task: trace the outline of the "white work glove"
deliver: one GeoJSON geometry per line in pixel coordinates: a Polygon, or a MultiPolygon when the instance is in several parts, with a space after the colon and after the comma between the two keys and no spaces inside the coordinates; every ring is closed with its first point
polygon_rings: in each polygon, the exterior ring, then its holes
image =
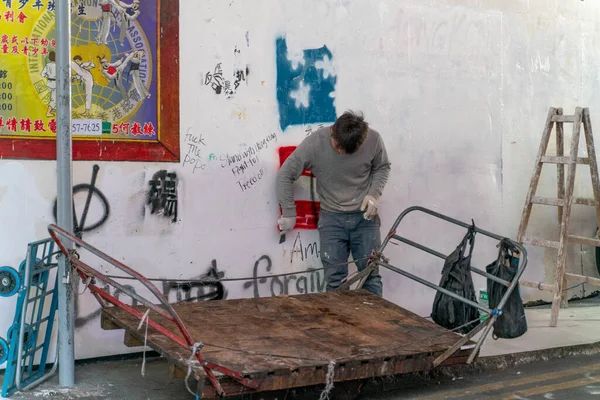
{"type": "Polygon", "coordinates": [[[283,216],[278,220],[278,224],[280,229],[282,233],[286,233],[290,231],[295,227],[296,223],[296,217],[283,217],[283,216]]]}
{"type": "Polygon", "coordinates": [[[363,217],[367,220],[371,219],[378,214],[379,204],[377,199],[370,195],[367,195],[363,200],[360,211],[365,211],[363,217]]]}

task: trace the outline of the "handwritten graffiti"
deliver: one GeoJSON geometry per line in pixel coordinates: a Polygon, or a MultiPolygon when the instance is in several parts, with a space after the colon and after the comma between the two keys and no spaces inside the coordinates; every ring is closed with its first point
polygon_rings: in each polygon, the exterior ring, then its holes
{"type": "Polygon", "coordinates": [[[153,176],[152,180],[149,181],[149,189],[147,199],[147,204],[150,208],[150,213],[172,218],[172,223],[177,222],[178,204],[177,186],[178,182],[177,174],[174,172],[168,172],[165,170],[158,170],[153,176]]]}
{"type": "Polygon", "coordinates": [[[193,133],[190,128],[186,134],[184,140],[187,147],[187,152],[184,157],[182,167],[188,166],[192,169],[192,173],[194,173],[199,169],[202,171],[206,169],[207,166],[202,155],[202,149],[206,146],[205,141],[203,134],[197,135],[193,133]]]}
{"type": "Polygon", "coordinates": [[[263,276],[272,271],[272,262],[270,256],[264,255],[255,262],[253,269],[253,279],[243,285],[245,289],[252,288],[254,298],[260,298],[260,287],[266,286],[270,292],[270,296],[286,295],[295,292],[301,294],[308,293],[323,292],[326,285],[322,271],[310,269],[308,275],[304,274],[290,275],[281,277],[275,276],[267,278],[266,277],[258,278],[259,276],[263,276]],[[259,269],[260,266],[264,267],[264,271],[259,269]]]}
{"type": "Polygon", "coordinates": [[[222,168],[230,168],[234,177],[238,178],[237,184],[240,190],[244,192],[254,187],[265,175],[265,170],[260,167],[259,155],[261,151],[269,147],[272,143],[277,142],[277,135],[272,133],[259,140],[252,144],[246,146],[239,152],[231,154],[222,154],[219,158],[222,168]]]}
{"type": "MultiPolygon", "coordinates": [[[[191,279],[187,282],[182,282],[178,280],[162,280],[162,292],[170,303],[193,302],[221,300],[226,299],[227,295],[224,285],[220,282],[210,281],[223,278],[224,273],[217,270],[216,260],[213,260],[208,272],[191,279]]],[[[80,296],[75,296],[75,315],[76,313],[75,327],[78,328],[99,317],[102,309],[98,309],[86,315],[81,315],[80,306],[80,296]]],[[[137,301],[122,293],[121,291],[103,283],[99,283],[98,286],[126,304],[133,306],[139,305],[137,301]]],[[[122,285],[129,291],[136,293],[135,287],[129,285],[122,285]]]]}
{"type": "MultiPolygon", "coordinates": [[[[96,180],[100,167],[94,164],[92,171],[92,175],[90,184],[78,184],[73,187],[73,229],[77,237],[82,238],[83,232],[88,232],[96,229],[103,225],[109,217],[110,209],[108,201],[102,192],[96,186],[96,180]],[[87,220],[92,202],[93,197],[99,200],[93,203],[99,203],[100,211],[95,213],[95,221],[90,224],[87,220]],[[77,215],[77,208],[75,198],[78,193],[86,193],[86,198],[80,218],[77,215]]],[[[53,211],[54,220],[57,221],[57,199],[54,200],[53,211]]]]}
{"type": "Polygon", "coordinates": [[[303,243],[300,232],[298,232],[294,240],[290,257],[290,263],[293,263],[295,256],[298,256],[301,261],[306,261],[310,259],[320,258],[319,247],[317,241],[311,241],[307,244],[303,243]]]}
{"type": "Polygon", "coordinates": [[[261,168],[261,169],[252,175],[237,181],[238,186],[242,192],[244,192],[253,188],[254,188],[257,183],[263,178],[265,173],[264,169],[261,168]]]}
{"type": "Polygon", "coordinates": [[[307,49],[297,54],[289,54],[286,38],[277,38],[276,43],[276,60],[277,76],[276,93],[278,104],[281,130],[285,130],[288,126],[302,124],[322,122],[332,122],[336,120],[336,112],[334,102],[334,95],[337,78],[332,62],[332,54],[326,46],[316,49],[307,49]]]}

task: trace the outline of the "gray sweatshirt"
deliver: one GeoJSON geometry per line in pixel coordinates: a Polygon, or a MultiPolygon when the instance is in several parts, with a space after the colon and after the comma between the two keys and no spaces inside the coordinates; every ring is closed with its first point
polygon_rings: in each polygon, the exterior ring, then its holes
{"type": "Polygon", "coordinates": [[[318,130],[303,140],[291,155],[286,159],[279,172],[277,182],[277,196],[283,212],[284,217],[296,217],[296,209],[293,196],[293,184],[300,176],[305,169],[310,169],[316,178],[316,189],[321,202],[321,209],[332,212],[354,212],[359,211],[365,196],[370,195],[376,198],[381,196],[389,175],[391,165],[382,139],[378,132],[370,129],[364,142],[357,152],[353,154],[340,154],[331,145],[330,127],[325,127],[318,130]]]}

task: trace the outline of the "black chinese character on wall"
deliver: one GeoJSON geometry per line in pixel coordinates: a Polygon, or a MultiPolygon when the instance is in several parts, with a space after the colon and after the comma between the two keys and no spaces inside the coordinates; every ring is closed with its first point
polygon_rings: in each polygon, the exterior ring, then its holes
{"type": "Polygon", "coordinates": [[[149,188],[147,200],[147,205],[149,205],[151,214],[163,215],[161,216],[172,218],[172,223],[177,221],[178,202],[177,187],[178,180],[175,172],[168,172],[165,170],[160,170],[154,174],[152,180],[149,181],[149,188]]]}

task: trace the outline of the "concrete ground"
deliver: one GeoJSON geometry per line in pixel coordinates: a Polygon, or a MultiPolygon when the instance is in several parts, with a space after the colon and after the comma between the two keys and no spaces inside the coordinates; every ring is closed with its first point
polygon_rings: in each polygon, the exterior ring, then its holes
{"type": "MultiPolygon", "coordinates": [[[[470,400],[483,399],[549,399],[553,400],[570,399],[597,399],[600,395],[600,355],[576,356],[533,364],[528,364],[493,372],[435,379],[414,375],[403,378],[375,381],[367,384],[359,395],[358,388],[339,388],[341,393],[334,392],[333,398],[353,398],[363,400],[387,400],[404,399],[433,400],[456,399],[470,400]]],[[[182,379],[172,380],[167,376],[167,364],[158,358],[147,362],[145,378],[140,375],[140,360],[89,364],[77,368],[77,388],[72,390],[60,389],[55,386],[56,380],[33,392],[15,395],[13,399],[116,400],[122,399],[135,400],[184,400],[195,399],[186,390],[182,379]]],[[[253,399],[317,399],[322,388],[316,388],[306,391],[255,395],[253,399]]]]}
{"type": "Polygon", "coordinates": [[[58,387],[58,375],[34,391],[14,395],[11,399],[49,399],[72,400],[78,399],[95,400],[118,400],[122,399],[133,400],[165,400],[169,399],[176,400],[189,400],[195,398],[187,392],[183,379],[171,379],[168,374],[168,364],[160,358],[146,359],[145,377],[141,376],[141,360],[133,360],[102,362],[76,365],[76,381],[77,385],[75,389],[64,389],[58,387]]]}
{"type": "MultiPolygon", "coordinates": [[[[419,374],[372,381],[362,387],[360,399],[478,399],[482,398],[549,399],[577,399],[598,398],[600,394],[600,355],[571,357],[523,365],[494,372],[460,372],[437,379],[430,377],[424,378],[419,374]]],[[[57,377],[33,391],[13,396],[14,399],[89,399],[174,400],[195,398],[185,390],[184,379],[170,379],[166,362],[159,358],[147,359],[145,377],[141,377],[141,359],[95,363],[79,363],[76,367],[77,388],[69,390],[57,388],[57,377]]],[[[523,337],[511,340],[487,340],[483,348],[480,360],[492,359],[503,367],[511,363],[532,361],[531,352],[543,350],[539,359],[552,358],[547,349],[561,349],[567,346],[587,345],[600,343],[600,298],[571,303],[568,309],[561,310],[559,324],[556,328],[549,328],[549,306],[527,309],[528,331],[523,337]],[[503,357],[509,357],[511,362],[502,362],[503,357]]],[[[314,388],[309,391],[292,391],[253,397],[257,399],[281,399],[318,398],[322,388],[314,388]]],[[[359,391],[357,386],[337,384],[335,398],[352,398],[359,391]]],[[[593,350],[584,350],[584,354],[600,352],[600,346],[596,345],[593,350]]]]}
{"type": "Polygon", "coordinates": [[[443,380],[431,380],[410,382],[393,392],[366,396],[361,398],[376,400],[414,399],[423,400],[445,400],[456,399],[467,400],[490,399],[505,399],[534,400],[539,399],[562,400],[577,400],[598,399],[600,395],[600,354],[591,356],[577,356],[518,366],[501,371],[465,376],[454,377],[443,380]]]}
{"type": "Polygon", "coordinates": [[[559,310],[559,321],[557,327],[549,327],[551,306],[547,305],[526,309],[526,315],[528,327],[527,333],[520,338],[512,339],[486,340],[481,352],[481,357],[519,353],[568,346],[581,345],[600,342],[600,297],[570,302],[568,308],[559,310]]]}

